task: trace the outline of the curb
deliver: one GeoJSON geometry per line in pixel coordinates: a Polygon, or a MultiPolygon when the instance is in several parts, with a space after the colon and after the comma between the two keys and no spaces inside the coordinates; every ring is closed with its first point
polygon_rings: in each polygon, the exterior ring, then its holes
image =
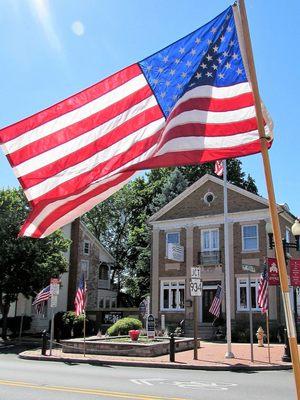
{"type": "Polygon", "coordinates": [[[289,365],[274,365],[268,366],[260,365],[254,366],[239,364],[228,366],[221,365],[213,366],[202,366],[183,364],[159,363],[152,363],[136,361],[99,360],[91,359],[85,359],[67,358],[44,356],[32,356],[20,353],[19,358],[26,360],[43,361],[47,361],[69,363],[78,363],[96,365],[100,366],[102,365],[125,366],[134,367],[157,368],[175,369],[196,370],[223,371],[263,371],[286,370],[291,370],[293,366],[289,365]]]}

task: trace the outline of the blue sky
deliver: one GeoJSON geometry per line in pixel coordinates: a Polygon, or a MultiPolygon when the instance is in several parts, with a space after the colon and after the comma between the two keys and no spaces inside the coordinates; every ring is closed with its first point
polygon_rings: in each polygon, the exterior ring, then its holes
{"type": "MultiPolygon", "coordinates": [[[[0,52],[1,74],[1,127],[13,123],[79,91],[124,67],[142,59],[199,27],[214,17],[230,5],[231,1],[175,0],[154,0],[150,2],[134,0],[117,0],[111,1],[91,0],[0,0],[0,33],[1,41],[0,52]]],[[[277,203],[287,202],[295,215],[300,215],[299,151],[300,147],[298,92],[300,88],[300,73],[298,49],[299,41],[300,2],[293,0],[286,2],[278,1],[247,0],[247,8],[261,95],[274,121],[275,127],[275,140],[270,153],[277,203]]],[[[267,196],[260,154],[242,159],[245,172],[250,173],[255,179],[261,195],[267,196]]],[[[14,186],[18,184],[5,157],[0,153],[0,187],[14,186]]]]}

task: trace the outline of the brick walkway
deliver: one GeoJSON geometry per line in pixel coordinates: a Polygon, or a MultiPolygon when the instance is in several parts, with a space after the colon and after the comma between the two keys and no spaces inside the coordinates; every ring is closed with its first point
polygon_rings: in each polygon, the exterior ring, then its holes
{"type": "MultiPolygon", "coordinates": [[[[284,351],[283,345],[275,344],[270,347],[271,357],[271,365],[268,361],[268,352],[267,347],[259,348],[254,344],[254,363],[251,362],[250,349],[250,344],[233,344],[231,348],[236,358],[232,359],[225,359],[225,353],[227,348],[226,344],[213,343],[201,341],[201,347],[198,351],[198,360],[193,360],[193,350],[177,353],[175,363],[169,363],[169,355],[150,358],[136,357],[93,355],[87,354],[86,357],[80,354],[62,353],[60,349],[54,349],[52,353],[51,360],[55,361],[72,362],[104,363],[133,365],[154,366],[185,368],[221,369],[228,369],[233,367],[265,369],[266,368],[284,368],[291,367],[291,364],[282,362],[281,357],[284,351]]],[[[20,354],[21,358],[34,359],[50,359],[50,356],[45,357],[41,356],[40,349],[26,351],[20,354]]]]}

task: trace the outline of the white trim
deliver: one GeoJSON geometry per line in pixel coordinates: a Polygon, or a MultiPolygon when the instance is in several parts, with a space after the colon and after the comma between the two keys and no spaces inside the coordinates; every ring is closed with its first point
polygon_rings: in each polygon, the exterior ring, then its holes
{"type": "MultiPolygon", "coordinates": [[[[249,291],[249,280],[248,273],[246,276],[246,273],[243,277],[243,275],[239,275],[235,277],[236,285],[236,311],[239,312],[249,312],[249,298],[250,300],[249,291]],[[240,301],[240,288],[243,287],[246,289],[246,306],[245,308],[241,308],[240,301]],[[244,280],[247,282],[245,284],[241,285],[239,281],[244,280]]],[[[255,297],[256,303],[257,305],[257,294],[260,277],[255,274],[256,275],[250,276],[251,282],[251,287],[255,287],[256,291],[255,297]],[[252,281],[255,281],[255,286],[252,286],[252,281]]],[[[256,308],[252,308],[253,313],[254,312],[260,312],[260,308],[257,306],[256,308]]]]}
{"type": "Polygon", "coordinates": [[[219,229],[217,228],[210,228],[206,229],[201,229],[201,250],[202,252],[207,251],[219,251],[220,249],[220,240],[219,229]],[[204,246],[204,234],[205,232],[209,232],[210,234],[209,238],[210,244],[211,246],[211,232],[214,232],[212,231],[217,231],[217,248],[213,248],[205,249],[204,246]]]}
{"type": "Polygon", "coordinates": [[[173,280],[171,277],[167,279],[165,278],[160,280],[160,311],[167,312],[183,312],[185,311],[186,289],[186,279],[178,279],[176,276],[173,280]],[[176,283],[176,299],[177,307],[175,308],[170,308],[171,302],[171,283],[176,283]],[[178,307],[179,301],[179,288],[180,290],[179,284],[183,284],[184,286],[182,287],[184,290],[183,309],[178,307]],[[169,308],[164,308],[164,289],[168,289],[169,293],[169,308]],[[169,285],[168,287],[164,287],[165,282],[166,283],[170,284],[169,285]]]}
{"type": "Polygon", "coordinates": [[[88,240],[83,240],[83,255],[90,255],[91,251],[91,242],[88,240]],[[86,249],[86,245],[88,245],[87,248],[87,252],[86,249]]]}
{"type": "Polygon", "coordinates": [[[176,243],[180,245],[180,230],[175,230],[177,231],[170,231],[166,232],[165,239],[165,245],[166,250],[165,252],[167,257],[168,253],[168,236],[172,234],[178,234],[178,243],[176,243]]]}
{"type": "Polygon", "coordinates": [[[86,267],[85,280],[89,280],[89,273],[90,265],[89,260],[82,259],[81,261],[80,259],[80,270],[81,270],[80,272],[81,274],[84,273],[83,269],[83,265],[84,263],[86,267]]]}
{"type": "MultiPolygon", "coordinates": [[[[255,224],[251,223],[253,224],[245,224],[241,225],[241,229],[242,245],[242,252],[245,253],[258,252],[259,250],[259,225],[254,223],[255,224]],[[256,248],[250,249],[245,249],[244,244],[244,228],[247,227],[251,227],[254,226],[256,227],[256,236],[257,244],[256,248]]],[[[253,237],[249,238],[251,239],[255,238],[253,237]]]]}

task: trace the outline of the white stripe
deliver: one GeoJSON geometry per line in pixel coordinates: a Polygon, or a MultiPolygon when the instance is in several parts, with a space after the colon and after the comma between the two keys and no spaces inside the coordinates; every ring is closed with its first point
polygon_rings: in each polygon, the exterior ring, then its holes
{"type": "Polygon", "coordinates": [[[254,105],[240,109],[231,111],[222,112],[218,112],[198,110],[185,111],[173,118],[167,123],[166,128],[164,134],[174,127],[185,124],[190,123],[201,124],[199,123],[207,124],[211,123],[216,124],[222,124],[236,122],[245,120],[256,117],[254,105]]]}
{"type": "Polygon", "coordinates": [[[190,99],[197,98],[203,98],[224,99],[228,99],[243,94],[251,92],[251,88],[249,82],[245,82],[227,87],[217,87],[209,85],[198,86],[193,89],[188,91],[180,98],[176,104],[176,106],[190,99]]]}
{"type": "Polygon", "coordinates": [[[97,140],[130,119],[152,107],[158,104],[154,96],[151,96],[146,99],[101,125],[100,125],[78,137],[52,149],[27,160],[24,162],[13,168],[16,176],[19,177],[25,175],[56,161],[70,154],[81,151],[80,149],[97,140]]]}
{"type": "MultiPolygon", "coordinates": [[[[133,175],[127,179],[112,187],[95,197],[83,203],[60,218],[56,220],[54,224],[50,225],[46,231],[41,237],[44,237],[50,234],[60,227],[65,225],[74,220],[78,215],[80,209],[80,215],[88,211],[95,205],[103,201],[117,191],[127,183],[133,176],[133,175]]],[[[52,212],[63,204],[75,200],[76,198],[93,190],[100,185],[92,185],[85,191],[80,194],[81,195],[71,196],[66,199],[55,202],[50,204],[44,208],[41,212],[32,222],[27,228],[24,233],[24,236],[31,236],[36,230],[41,222],[52,212]]],[[[101,186],[110,180],[114,179],[118,176],[114,176],[104,182],[101,182],[101,186]]]]}
{"type": "Polygon", "coordinates": [[[99,164],[108,160],[117,155],[124,153],[129,150],[131,146],[141,140],[152,136],[161,126],[165,119],[161,117],[161,119],[150,123],[127,137],[114,144],[107,149],[101,151],[91,157],[76,165],[66,169],[55,175],[45,180],[30,188],[25,190],[26,197],[29,201],[47,193],[49,191],[63,183],[81,175],[86,172],[93,170],[99,164]]]}
{"type": "Polygon", "coordinates": [[[251,143],[259,138],[258,131],[257,130],[249,132],[235,135],[231,136],[213,137],[181,137],[173,139],[167,142],[158,152],[156,156],[164,154],[171,152],[179,152],[196,150],[213,149],[224,149],[241,145],[245,145],[251,143]]]}
{"type": "Polygon", "coordinates": [[[143,74],[133,78],[127,82],[96,99],[82,106],[59,117],[22,134],[16,138],[9,141],[2,145],[5,153],[10,153],[20,149],[25,146],[37,140],[45,137],[53,133],[92,115],[104,109],[140,89],[148,85],[146,80],[143,74]]]}

